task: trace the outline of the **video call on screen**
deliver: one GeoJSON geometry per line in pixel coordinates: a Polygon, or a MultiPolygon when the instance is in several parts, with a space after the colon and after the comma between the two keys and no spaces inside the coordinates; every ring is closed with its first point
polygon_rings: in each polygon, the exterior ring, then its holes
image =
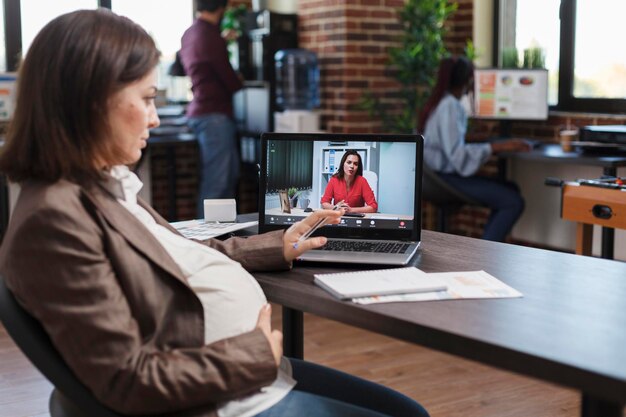
{"type": "MultiPolygon", "coordinates": [[[[322,208],[322,197],[335,197],[334,191],[340,193],[345,184],[337,179],[331,185],[331,179],[348,164],[341,165],[342,159],[347,151],[346,161],[360,161],[362,166],[361,185],[366,184],[372,192],[358,193],[356,187],[348,193],[349,201],[355,205],[369,206],[366,199],[376,211],[359,217],[347,216],[342,217],[342,223],[333,227],[379,228],[394,229],[412,229],[414,217],[416,154],[416,144],[409,142],[379,142],[279,140],[269,140],[267,146],[267,162],[265,184],[265,224],[282,225],[295,223],[314,211],[322,208]]],[[[350,175],[350,171],[344,171],[344,177],[350,175]]],[[[337,204],[336,199],[331,198],[330,203],[337,204]]]]}

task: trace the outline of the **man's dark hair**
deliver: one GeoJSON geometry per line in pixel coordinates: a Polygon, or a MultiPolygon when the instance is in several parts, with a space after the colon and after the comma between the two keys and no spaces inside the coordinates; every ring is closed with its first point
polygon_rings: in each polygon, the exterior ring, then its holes
{"type": "Polygon", "coordinates": [[[213,12],[222,7],[226,7],[229,0],[196,0],[196,10],[200,12],[201,11],[213,12]]]}

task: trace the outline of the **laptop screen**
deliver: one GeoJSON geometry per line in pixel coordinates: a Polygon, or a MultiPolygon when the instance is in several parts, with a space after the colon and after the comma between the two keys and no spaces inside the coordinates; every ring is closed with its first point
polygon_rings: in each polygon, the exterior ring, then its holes
{"type": "Polygon", "coordinates": [[[420,203],[423,139],[416,135],[377,135],[264,133],[262,137],[262,160],[260,184],[260,232],[285,228],[309,215],[313,211],[338,204],[347,204],[350,208],[339,224],[325,226],[315,234],[334,237],[407,240],[419,241],[421,227],[421,207],[420,203]]]}

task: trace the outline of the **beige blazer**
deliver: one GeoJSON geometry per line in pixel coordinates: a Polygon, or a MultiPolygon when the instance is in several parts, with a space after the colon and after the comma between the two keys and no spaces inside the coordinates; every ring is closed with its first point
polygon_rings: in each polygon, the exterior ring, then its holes
{"type": "MultiPolygon", "coordinates": [[[[261,331],[257,330],[205,346],[203,311],[201,304],[172,258],[136,218],[117,202],[113,194],[101,186],[83,187],[63,180],[53,184],[37,182],[24,183],[0,250],[0,272],[20,303],[43,324],[53,343],[74,373],[105,405],[122,414],[173,413],[192,416],[216,416],[214,404],[255,391],[275,379],[277,371],[269,343],[261,331]]],[[[223,242],[212,240],[205,243],[225,253],[248,269],[285,269],[289,267],[282,254],[282,231],[247,238],[232,238],[223,242]]],[[[170,227],[154,210],[141,203],[160,224],[170,227]]]]}

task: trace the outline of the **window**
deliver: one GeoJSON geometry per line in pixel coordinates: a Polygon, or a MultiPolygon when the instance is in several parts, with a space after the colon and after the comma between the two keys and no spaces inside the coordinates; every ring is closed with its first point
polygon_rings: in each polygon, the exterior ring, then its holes
{"type": "Polygon", "coordinates": [[[540,48],[545,61],[545,67],[549,72],[549,80],[548,103],[555,106],[558,102],[559,62],[559,42],[560,30],[558,25],[560,0],[501,0],[499,4],[499,11],[500,17],[498,67],[503,65],[503,56],[506,50],[517,52],[518,66],[528,66],[529,62],[524,62],[525,52],[531,48],[540,48]]]}
{"type": "Polygon", "coordinates": [[[602,7],[591,1],[578,1],[576,5],[576,23],[574,61],[574,77],[573,96],[579,98],[626,98],[626,49],[623,45],[623,41],[626,37],[626,25],[624,25],[624,14],[626,10],[626,3],[622,0],[602,0],[602,7]]]}
{"type": "Polygon", "coordinates": [[[178,0],[174,2],[170,0],[112,0],[112,12],[128,17],[143,27],[153,38],[161,54],[161,60],[158,69],[158,89],[168,89],[167,97],[174,100],[181,99],[188,99],[187,95],[190,91],[188,77],[172,77],[166,74],[175,57],[175,53],[180,49],[180,40],[184,32],[191,24],[193,20],[193,7],[192,0],[178,0]]]}
{"type": "Polygon", "coordinates": [[[21,6],[22,50],[24,55],[27,51],[34,38],[37,34],[49,21],[62,14],[81,9],[94,9],[98,7],[98,0],[66,0],[60,1],[38,0],[21,0],[21,6]]]}
{"type": "Polygon", "coordinates": [[[7,72],[6,50],[5,43],[6,45],[5,37],[4,14],[4,1],[0,1],[0,72],[7,72]]]}
{"type": "Polygon", "coordinates": [[[495,8],[498,18],[496,53],[498,65],[502,63],[502,56],[507,48],[516,47],[520,54],[520,61],[524,49],[538,47],[545,49],[545,66],[549,71],[549,103],[558,110],[626,113],[626,50],[621,44],[626,34],[626,27],[621,21],[626,9],[626,2],[622,0],[543,0],[495,0],[495,8]]]}
{"type": "Polygon", "coordinates": [[[191,25],[193,18],[193,0],[124,0],[66,0],[60,1],[38,0],[0,0],[4,3],[0,9],[0,71],[11,70],[15,71],[19,63],[19,57],[25,54],[37,33],[52,19],[62,14],[76,10],[100,7],[111,9],[118,14],[125,15],[145,28],[153,37],[162,54],[159,70],[159,84],[161,88],[166,88],[168,97],[173,100],[190,100],[190,80],[186,77],[169,77],[166,73],[174,59],[175,53],[180,47],[180,39],[184,31],[191,25]]]}

